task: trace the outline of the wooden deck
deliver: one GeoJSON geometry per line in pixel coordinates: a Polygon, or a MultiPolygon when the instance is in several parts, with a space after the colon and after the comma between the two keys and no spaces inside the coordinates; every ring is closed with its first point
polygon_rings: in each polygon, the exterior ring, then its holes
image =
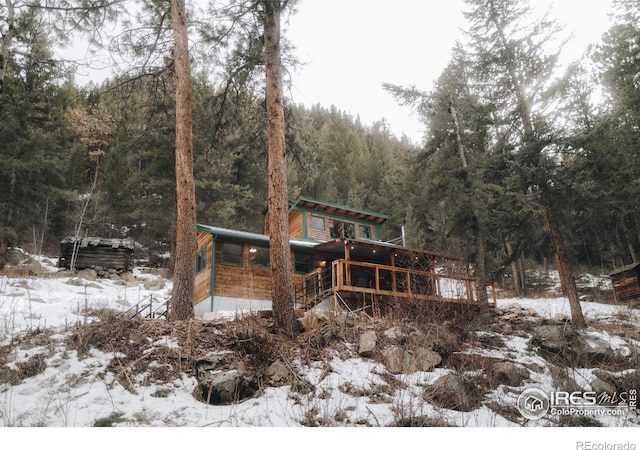
{"type": "MultiPolygon", "coordinates": [[[[478,296],[478,284],[477,279],[470,277],[455,276],[376,264],[339,259],[332,262],[331,267],[317,269],[305,275],[301,284],[296,287],[295,298],[297,303],[308,308],[337,293],[340,297],[354,298],[357,294],[367,295],[380,299],[409,299],[475,305],[481,305],[478,296]]],[[[489,283],[483,289],[488,289],[488,306],[496,306],[496,289],[494,283],[489,283]]]]}

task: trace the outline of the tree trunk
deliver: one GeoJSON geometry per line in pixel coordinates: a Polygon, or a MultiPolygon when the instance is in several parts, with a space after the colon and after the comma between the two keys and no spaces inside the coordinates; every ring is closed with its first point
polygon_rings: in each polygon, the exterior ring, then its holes
{"type": "Polygon", "coordinates": [[[188,47],[187,20],[184,0],[170,0],[174,40],[174,60],[176,99],[176,188],[177,214],[175,264],[172,295],[170,300],[168,320],[186,320],[193,317],[193,301],[195,289],[195,261],[197,249],[195,187],[193,172],[192,117],[190,66],[188,47]]]}
{"type": "Polygon", "coordinates": [[[632,263],[637,263],[638,259],[632,240],[630,231],[625,221],[625,215],[620,213],[619,217],[619,221],[623,239],[626,244],[627,250],[632,263]]]}
{"type": "MultiPolygon", "coordinates": [[[[0,270],[2,270],[6,264],[8,259],[8,244],[7,240],[2,237],[0,237],[0,270]]],[[[1,231],[0,229],[0,233],[1,235],[1,231]]]]}
{"type": "Polygon", "coordinates": [[[549,231],[554,247],[557,260],[558,269],[562,281],[564,278],[564,287],[569,300],[571,315],[571,322],[572,328],[577,329],[586,327],[586,322],[583,315],[578,295],[574,277],[565,251],[564,242],[559,226],[553,217],[552,206],[549,188],[543,185],[542,190],[542,194],[546,220],[549,231]]]}
{"type": "Polygon", "coordinates": [[[6,21],[7,23],[7,30],[0,36],[0,93],[2,93],[4,89],[4,81],[9,58],[9,50],[15,31],[15,14],[12,0],[6,1],[7,13],[6,21]]]}
{"type": "MultiPolygon", "coordinates": [[[[517,58],[509,41],[503,24],[498,20],[500,16],[494,1],[490,1],[489,6],[491,10],[491,19],[498,34],[500,49],[505,52],[507,56],[506,68],[513,88],[516,99],[518,112],[524,131],[522,152],[530,162],[531,167],[539,167],[541,153],[543,149],[536,140],[531,113],[530,105],[524,87],[516,70],[515,62],[517,58]]],[[[586,324],[580,305],[572,272],[568,262],[564,246],[564,241],[557,223],[553,217],[551,206],[551,197],[546,181],[548,174],[542,174],[538,177],[544,181],[534,180],[528,180],[541,187],[547,225],[559,262],[558,270],[564,278],[567,286],[571,312],[573,328],[584,328],[586,324]]]]}
{"type": "Polygon", "coordinates": [[[468,174],[468,166],[466,157],[464,144],[462,140],[458,118],[453,99],[449,100],[449,109],[455,128],[457,144],[463,170],[462,173],[464,185],[472,206],[472,215],[471,228],[474,240],[476,258],[475,265],[476,276],[478,280],[477,291],[477,298],[480,303],[488,303],[488,298],[486,284],[485,254],[484,241],[477,211],[478,209],[476,203],[474,188],[468,174]]]}
{"type": "Polygon", "coordinates": [[[280,48],[280,14],[283,6],[281,1],[267,0],[264,4],[264,37],[266,68],[266,100],[268,159],[268,197],[270,252],[270,258],[272,277],[272,300],[274,321],[278,331],[286,335],[292,335],[294,323],[290,249],[288,219],[287,169],[285,147],[284,101],[282,86],[282,72],[280,48]]]}
{"type": "Polygon", "coordinates": [[[521,285],[520,281],[518,265],[514,254],[512,246],[510,242],[507,237],[505,240],[505,249],[510,261],[512,276],[512,282],[514,291],[516,296],[521,296],[521,285]]]}

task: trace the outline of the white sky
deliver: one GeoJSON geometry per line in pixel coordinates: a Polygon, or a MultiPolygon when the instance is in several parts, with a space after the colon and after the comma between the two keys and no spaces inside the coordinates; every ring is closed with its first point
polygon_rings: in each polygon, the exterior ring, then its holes
{"type": "MultiPolygon", "coordinates": [[[[428,92],[449,61],[451,49],[466,24],[461,12],[465,7],[463,0],[320,0],[299,0],[294,14],[285,30],[287,37],[297,48],[296,55],[305,64],[291,73],[293,86],[290,94],[293,101],[308,106],[319,104],[327,108],[333,105],[368,125],[385,118],[395,136],[407,135],[414,143],[421,143],[424,129],[409,107],[400,106],[381,86],[386,82],[407,87],[413,85],[428,92]]],[[[564,49],[565,61],[579,60],[589,43],[599,43],[602,35],[610,26],[608,16],[612,0],[529,0],[542,11],[548,10],[550,4],[555,17],[566,24],[566,34],[573,33],[575,37],[564,49]]],[[[97,80],[111,75],[110,69],[88,71],[80,68],[77,78],[79,82],[90,79],[97,80]]],[[[75,47],[69,51],[77,57],[88,57],[85,50],[75,47]]],[[[192,0],[204,5],[207,0],[192,0]]]]}
{"type": "MultiPolygon", "coordinates": [[[[414,85],[427,92],[449,61],[451,50],[465,23],[462,13],[464,0],[393,0],[300,0],[286,32],[288,39],[298,48],[297,55],[307,65],[292,73],[293,88],[291,94],[294,101],[308,106],[318,103],[325,107],[334,106],[367,124],[385,118],[398,138],[404,133],[415,143],[421,142],[423,130],[418,119],[409,108],[400,106],[381,86],[385,82],[405,86],[414,85]]],[[[531,4],[542,5],[553,4],[554,16],[567,25],[566,32],[574,32],[574,38],[565,49],[565,57],[572,61],[580,58],[589,43],[599,43],[602,33],[609,28],[608,14],[612,0],[531,0],[531,4]]]]}

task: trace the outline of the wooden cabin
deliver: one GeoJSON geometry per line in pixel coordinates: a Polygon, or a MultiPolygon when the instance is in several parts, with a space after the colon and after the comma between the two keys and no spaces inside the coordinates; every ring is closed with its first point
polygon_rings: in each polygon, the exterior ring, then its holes
{"type": "MultiPolygon", "coordinates": [[[[328,300],[336,307],[354,308],[367,299],[383,300],[408,298],[470,304],[478,304],[478,290],[482,288],[471,275],[467,266],[443,255],[409,248],[381,241],[382,229],[389,217],[385,215],[300,196],[289,208],[290,254],[296,307],[309,308],[328,300]]],[[[265,235],[198,224],[198,250],[196,260],[196,286],[194,309],[197,317],[209,312],[247,309],[258,310],[271,308],[271,278],[268,229],[269,213],[265,210],[265,235]]],[[[495,288],[492,286],[491,300],[495,305],[495,288]]]]}
{"type": "Polygon", "coordinates": [[[614,294],[616,300],[622,302],[636,301],[640,300],[640,263],[634,263],[615,270],[610,273],[609,276],[612,282],[614,294]]]}
{"type": "Polygon", "coordinates": [[[101,267],[105,269],[115,269],[119,271],[128,271],[133,268],[134,260],[134,244],[132,240],[128,239],[109,239],[97,237],[85,237],[81,238],[67,237],[61,241],[61,251],[58,266],[70,269],[74,253],[76,253],[74,268],[79,270],[90,268],[101,267]]]}

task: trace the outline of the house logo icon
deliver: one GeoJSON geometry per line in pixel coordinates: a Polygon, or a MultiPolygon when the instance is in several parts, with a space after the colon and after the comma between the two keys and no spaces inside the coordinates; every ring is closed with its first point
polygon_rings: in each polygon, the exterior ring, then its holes
{"type": "Polygon", "coordinates": [[[548,412],[550,404],[547,394],[538,388],[528,388],[523,391],[518,398],[517,405],[519,411],[523,417],[532,420],[540,419],[548,412]]]}

